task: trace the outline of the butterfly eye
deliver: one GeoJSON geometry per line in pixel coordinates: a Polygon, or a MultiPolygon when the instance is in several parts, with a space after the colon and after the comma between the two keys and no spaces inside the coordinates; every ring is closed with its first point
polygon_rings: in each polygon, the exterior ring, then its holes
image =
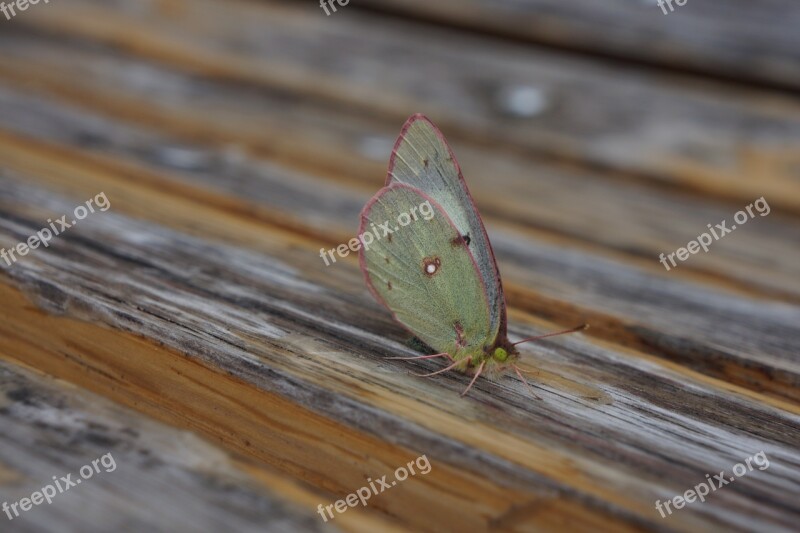
{"type": "Polygon", "coordinates": [[[499,347],[494,350],[493,356],[496,360],[500,362],[504,362],[507,360],[508,356],[508,352],[504,349],[500,347],[499,347]]]}
{"type": "Polygon", "coordinates": [[[423,272],[429,277],[431,277],[437,273],[441,264],[441,260],[437,257],[428,257],[423,260],[423,272]]]}

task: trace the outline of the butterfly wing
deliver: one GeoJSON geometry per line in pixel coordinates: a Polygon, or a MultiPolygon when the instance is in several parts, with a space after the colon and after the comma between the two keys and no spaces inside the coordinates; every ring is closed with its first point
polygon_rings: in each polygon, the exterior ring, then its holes
{"type": "Polygon", "coordinates": [[[404,126],[392,153],[386,185],[405,184],[418,189],[433,199],[443,208],[462,237],[474,257],[483,283],[486,289],[493,340],[499,337],[506,338],[506,307],[498,267],[484,226],[466,185],[459,166],[443,135],[431,121],[422,115],[417,114],[409,118],[404,126]]]}
{"type": "Polygon", "coordinates": [[[377,240],[360,250],[360,263],[369,287],[375,297],[389,309],[397,320],[428,345],[440,352],[447,352],[457,359],[481,350],[493,340],[485,287],[471,252],[459,242],[459,232],[443,209],[428,195],[407,185],[393,184],[380,190],[362,210],[360,234],[371,231],[377,240]],[[404,226],[398,224],[398,220],[405,221],[404,215],[411,212],[418,207],[417,219],[404,226]],[[383,235],[380,226],[386,227],[386,222],[390,222],[391,234],[383,235]],[[419,208],[426,203],[431,210],[419,208]]]}

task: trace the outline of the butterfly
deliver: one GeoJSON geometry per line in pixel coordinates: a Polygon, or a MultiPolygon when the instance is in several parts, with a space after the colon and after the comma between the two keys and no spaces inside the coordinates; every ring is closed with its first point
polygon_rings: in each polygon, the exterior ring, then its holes
{"type": "Polygon", "coordinates": [[[520,355],[515,346],[523,342],[584,329],[586,325],[513,343],[508,340],[506,306],[500,275],[488,236],[454,155],[440,130],[424,115],[414,114],[405,122],[392,152],[385,184],[361,211],[359,235],[381,226],[390,230],[382,238],[359,250],[360,265],[370,291],[379,302],[389,309],[396,320],[437,353],[413,357],[398,357],[389,359],[422,359],[445,358],[451,363],[444,368],[421,376],[428,377],[454,369],[474,376],[462,396],[468,392],[481,374],[498,376],[513,368],[520,379],[530,388],[516,363],[520,355]],[[422,219],[415,215],[427,205],[433,216],[422,219]],[[388,227],[389,222],[396,222],[393,229],[388,227]]]}

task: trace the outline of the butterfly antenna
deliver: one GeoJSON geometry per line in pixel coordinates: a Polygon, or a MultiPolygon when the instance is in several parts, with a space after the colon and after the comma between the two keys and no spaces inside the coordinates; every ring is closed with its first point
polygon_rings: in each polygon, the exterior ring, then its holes
{"type": "MultiPolygon", "coordinates": [[[[423,377],[428,377],[442,373],[446,371],[450,370],[462,362],[460,360],[454,362],[450,365],[440,370],[427,374],[412,374],[416,376],[423,377]]],[[[467,360],[469,361],[471,358],[468,357],[467,360]]]]}
{"type": "Polygon", "coordinates": [[[452,360],[451,354],[444,352],[446,353],[441,353],[437,354],[407,357],[390,357],[384,358],[387,360],[420,360],[436,358],[441,357],[446,357],[452,360]]]}
{"type": "Polygon", "coordinates": [[[588,323],[585,323],[580,326],[570,329],[566,330],[533,337],[527,338],[517,342],[513,343],[512,346],[515,346],[519,344],[548,337],[556,336],[580,331],[583,330],[588,329],[589,325],[588,323]]]}
{"type": "Polygon", "coordinates": [[[542,400],[542,398],[535,394],[535,393],[532,388],[522,374],[520,370],[516,365],[512,365],[516,373],[519,377],[520,379],[526,386],[533,397],[539,400],[542,400]]]}
{"type": "Polygon", "coordinates": [[[475,375],[468,386],[465,391],[461,393],[461,397],[465,396],[467,393],[472,387],[480,375],[484,368],[486,361],[484,360],[479,367],[475,375]]]}

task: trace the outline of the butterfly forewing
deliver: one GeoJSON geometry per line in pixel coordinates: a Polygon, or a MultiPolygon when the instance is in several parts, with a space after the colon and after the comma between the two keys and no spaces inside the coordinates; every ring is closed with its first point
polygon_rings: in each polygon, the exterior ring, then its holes
{"type": "Polygon", "coordinates": [[[493,339],[500,335],[505,336],[505,303],[498,270],[488,238],[479,215],[466,186],[457,163],[441,132],[423,115],[414,115],[406,123],[395,147],[390,163],[386,186],[395,183],[406,184],[421,191],[435,200],[449,216],[453,224],[468,246],[475,259],[481,279],[486,291],[493,339]]]}
{"type": "Polygon", "coordinates": [[[361,265],[372,291],[393,313],[396,319],[428,345],[440,352],[447,352],[457,358],[473,353],[494,340],[485,287],[472,254],[461,240],[459,232],[443,209],[423,192],[409,186],[394,184],[380,190],[362,212],[361,232],[372,231],[389,220],[392,233],[374,241],[369,248],[361,250],[361,265]],[[425,211],[427,220],[417,211],[416,218],[403,227],[397,221],[406,221],[403,215],[426,203],[432,208],[425,211]]]}

